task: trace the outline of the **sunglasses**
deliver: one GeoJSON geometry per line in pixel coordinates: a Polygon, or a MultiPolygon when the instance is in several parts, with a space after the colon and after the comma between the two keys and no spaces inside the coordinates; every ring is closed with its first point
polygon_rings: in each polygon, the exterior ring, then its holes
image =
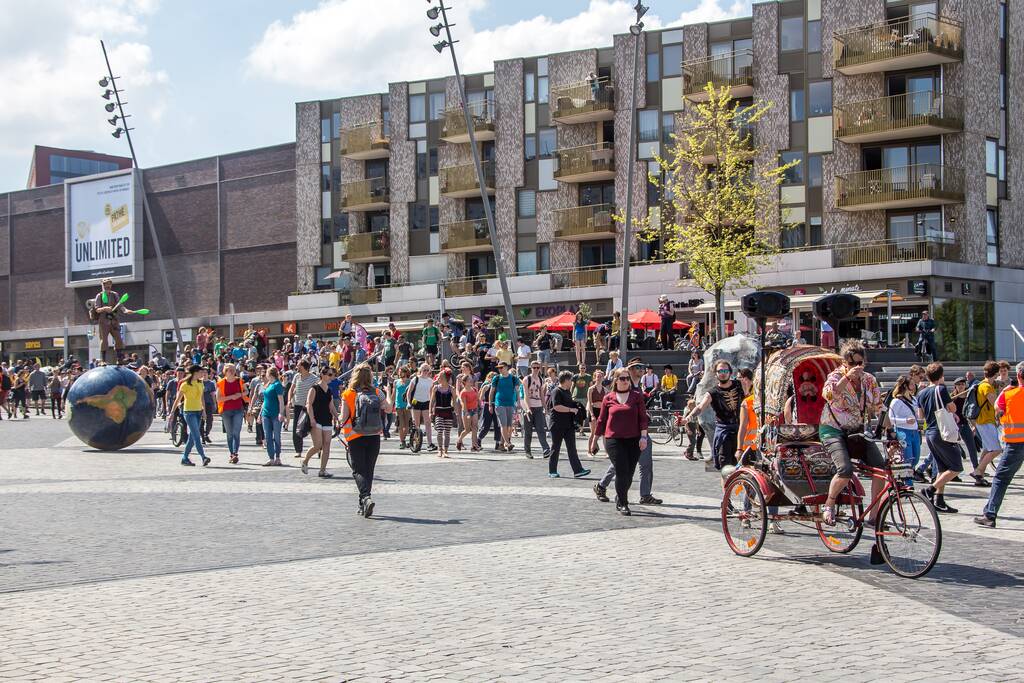
{"type": "Polygon", "coordinates": [[[848,361],[848,364],[852,367],[863,366],[864,364],[864,360],[862,359],[860,360],[854,360],[848,361]]]}
{"type": "Polygon", "coordinates": [[[727,375],[731,373],[731,371],[727,369],[717,369],[715,374],[723,374],[727,375]]]}
{"type": "Polygon", "coordinates": [[[615,379],[617,380],[615,381],[624,382],[631,382],[630,378],[626,377],[619,377],[615,379]]]}

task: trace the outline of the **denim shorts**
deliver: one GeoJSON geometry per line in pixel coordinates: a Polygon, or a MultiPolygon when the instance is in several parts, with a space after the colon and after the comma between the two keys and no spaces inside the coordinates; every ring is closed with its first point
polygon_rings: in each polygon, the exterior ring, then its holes
{"type": "Polygon", "coordinates": [[[501,427],[512,427],[516,408],[513,406],[494,406],[494,411],[496,419],[501,427]]]}

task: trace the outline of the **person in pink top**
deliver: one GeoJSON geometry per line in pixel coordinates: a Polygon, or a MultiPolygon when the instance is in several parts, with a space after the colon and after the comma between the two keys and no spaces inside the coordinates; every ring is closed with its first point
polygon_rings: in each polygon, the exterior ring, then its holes
{"type": "Polygon", "coordinates": [[[613,373],[612,385],[602,401],[594,433],[604,441],[604,447],[615,468],[616,508],[622,515],[629,516],[628,493],[642,450],[647,447],[649,419],[643,396],[633,385],[628,370],[620,369],[613,373]]]}

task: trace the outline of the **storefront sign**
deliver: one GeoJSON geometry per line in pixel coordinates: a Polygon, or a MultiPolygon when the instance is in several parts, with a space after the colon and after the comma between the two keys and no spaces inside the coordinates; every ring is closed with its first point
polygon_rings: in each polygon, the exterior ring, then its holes
{"type": "Polygon", "coordinates": [[[66,284],[71,288],[95,284],[104,278],[114,278],[120,281],[137,281],[142,279],[142,252],[141,211],[141,192],[137,193],[135,170],[128,170],[67,180],[65,187],[66,284]]]}
{"type": "Polygon", "coordinates": [[[282,334],[297,334],[297,322],[286,322],[281,324],[281,330],[282,334]]]}
{"type": "Polygon", "coordinates": [[[41,349],[42,345],[41,341],[37,340],[29,340],[24,342],[24,348],[27,350],[34,350],[41,349]]]}
{"type": "Polygon", "coordinates": [[[325,331],[338,331],[340,328],[340,321],[328,321],[324,323],[325,331]]]}
{"type": "Polygon", "coordinates": [[[914,296],[928,296],[928,280],[910,280],[908,283],[908,293],[914,296]]]}
{"type": "Polygon", "coordinates": [[[58,349],[64,348],[64,337],[53,337],[52,342],[53,348],[58,349]]]}
{"type": "MultiPolygon", "coordinates": [[[[168,344],[175,344],[175,338],[174,329],[170,330],[163,330],[162,335],[163,343],[168,344]]],[[[191,343],[193,340],[193,333],[191,329],[181,329],[182,339],[182,343],[191,343]]]]}

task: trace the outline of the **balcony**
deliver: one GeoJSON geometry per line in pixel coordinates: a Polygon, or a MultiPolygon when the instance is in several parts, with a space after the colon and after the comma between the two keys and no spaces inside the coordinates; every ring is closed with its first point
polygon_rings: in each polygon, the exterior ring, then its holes
{"type": "Polygon", "coordinates": [[[717,90],[725,87],[729,88],[729,95],[734,98],[752,97],[754,90],[753,65],[753,54],[750,48],[729,53],[688,60],[683,62],[683,93],[685,98],[692,102],[706,102],[709,98],[707,88],[709,84],[717,90]]]}
{"type": "MultiPolygon", "coordinates": [[[[473,132],[477,141],[487,141],[495,139],[495,124],[493,116],[493,103],[486,100],[469,102],[470,120],[473,126],[473,132]]],[[[442,127],[440,138],[448,143],[470,143],[470,137],[462,106],[446,109],[443,114],[442,127]]]]}
{"type": "Polygon", "coordinates": [[[615,178],[615,163],[614,148],[611,143],[599,143],[576,147],[556,150],[556,167],[554,173],[554,178],[563,182],[576,183],[610,180],[615,178]]]}
{"type": "MultiPolygon", "coordinates": [[[[474,164],[470,163],[457,166],[448,167],[439,169],[439,176],[440,194],[447,197],[456,198],[480,197],[480,185],[474,164]]],[[[494,174],[494,162],[487,161],[482,163],[485,187],[488,194],[493,194],[495,185],[494,174]]]]}
{"type": "Polygon", "coordinates": [[[614,118],[614,91],[607,78],[594,81],[584,81],[552,89],[550,93],[551,111],[551,118],[558,123],[572,124],[610,120],[614,118]]]}
{"type": "Polygon", "coordinates": [[[381,289],[377,288],[358,288],[341,292],[342,305],[364,305],[381,303],[381,289]]]}
{"type": "Polygon", "coordinates": [[[889,240],[851,245],[837,245],[832,248],[833,267],[878,265],[927,260],[938,260],[959,262],[961,257],[960,247],[954,241],[923,237],[916,238],[889,240]]]}
{"type": "Polygon", "coordinates": [[[471,220],[451,223],[441,227],[443,233],[447,228],[447,237],[441,245],[441,251],[456,253],[484,252],[493,250],[486,219],[471,220]]]}
{"type": "Polygon", "coordinates": [[[554,238],[566,241],[578,241],[607,239],[614,238],[618,232],[613,216],[615,212],[615,206],[611,204],[602,204],[598,205],[575,207],[553,211],[554,223],[554,238]]]}
{"type": "MultiPolygon", "coordinates": [[[[688,136],[693,135],[699,144],[703,138],[704,142],[700,162],[705,165],[715,165],[718,160],[714,141],[708,133],[695,129],[689,129],[684,131],[677,138],[678,144],[688,149],[690,142],[688,136]]],[[[737,127],[740,148],[744,153],[744,158],[751,158],[755,155],[754,124],[744,124],[737,127]]]]}
{"type": "Polygon", "coordinates": [[[961,170],[934,164],[917,165],[858,172],[836,176],[836,186],[837,208],[849,211],[858,211],[909,208],[964,202],[964,191],[963,174],[961,170]]]}
{"type": "Polygon", "coordinates": [[[389,261],[391,256],[390,231],[385,231],[350,234],[345,238],[345,261],[352,263],[365,263],[385,261],[389,261]]]}
{"type": "Polygon", "coordinates": [[[922,91],[835,106],[834,117],[835,137],[843,142],[857,144],[942,135],[963,131],[963,102],[961,98],[928,91],[922,91]]]}
{"type": "Polygon", "coordinates": [[[834,36],[834,65],[836,70],[845,75],[851,75],[920,68],[961,61],[963,57],[962,26],[957,22],[938,18],[931,13],[902,18],[837,32],[834,36]]]}
{"type": "Polygon", "coordinates": [[[446,298],[479,295],[487,294],[487,287],[486,280],[482,279],[465,279],[463,280],[453,280],[445,283],[444,288],[444,295],[446,298]]]}
{"type": "Polygon", "coordinates": [[[367,124],[341,129],[340,134],[340,156],[355,160],[363,160],[385,158],[389,157],[389,138],[384,124],[380,122],[372,122],[367,124]]]}
{"type": "Polygon", "coordinates": [[[606,285],[608,280],[608,266],[600,266],[562,272],[551,274],[551,283],[552,289],[587,287],[606,285]]]}
{"type": "Polygon", "coordinates": [[[389,190],[387,177],[377,177],[342,184],[341,208],[346,211],[358,212],[378,210],[388,208],[389,204],[389,190]]]}

